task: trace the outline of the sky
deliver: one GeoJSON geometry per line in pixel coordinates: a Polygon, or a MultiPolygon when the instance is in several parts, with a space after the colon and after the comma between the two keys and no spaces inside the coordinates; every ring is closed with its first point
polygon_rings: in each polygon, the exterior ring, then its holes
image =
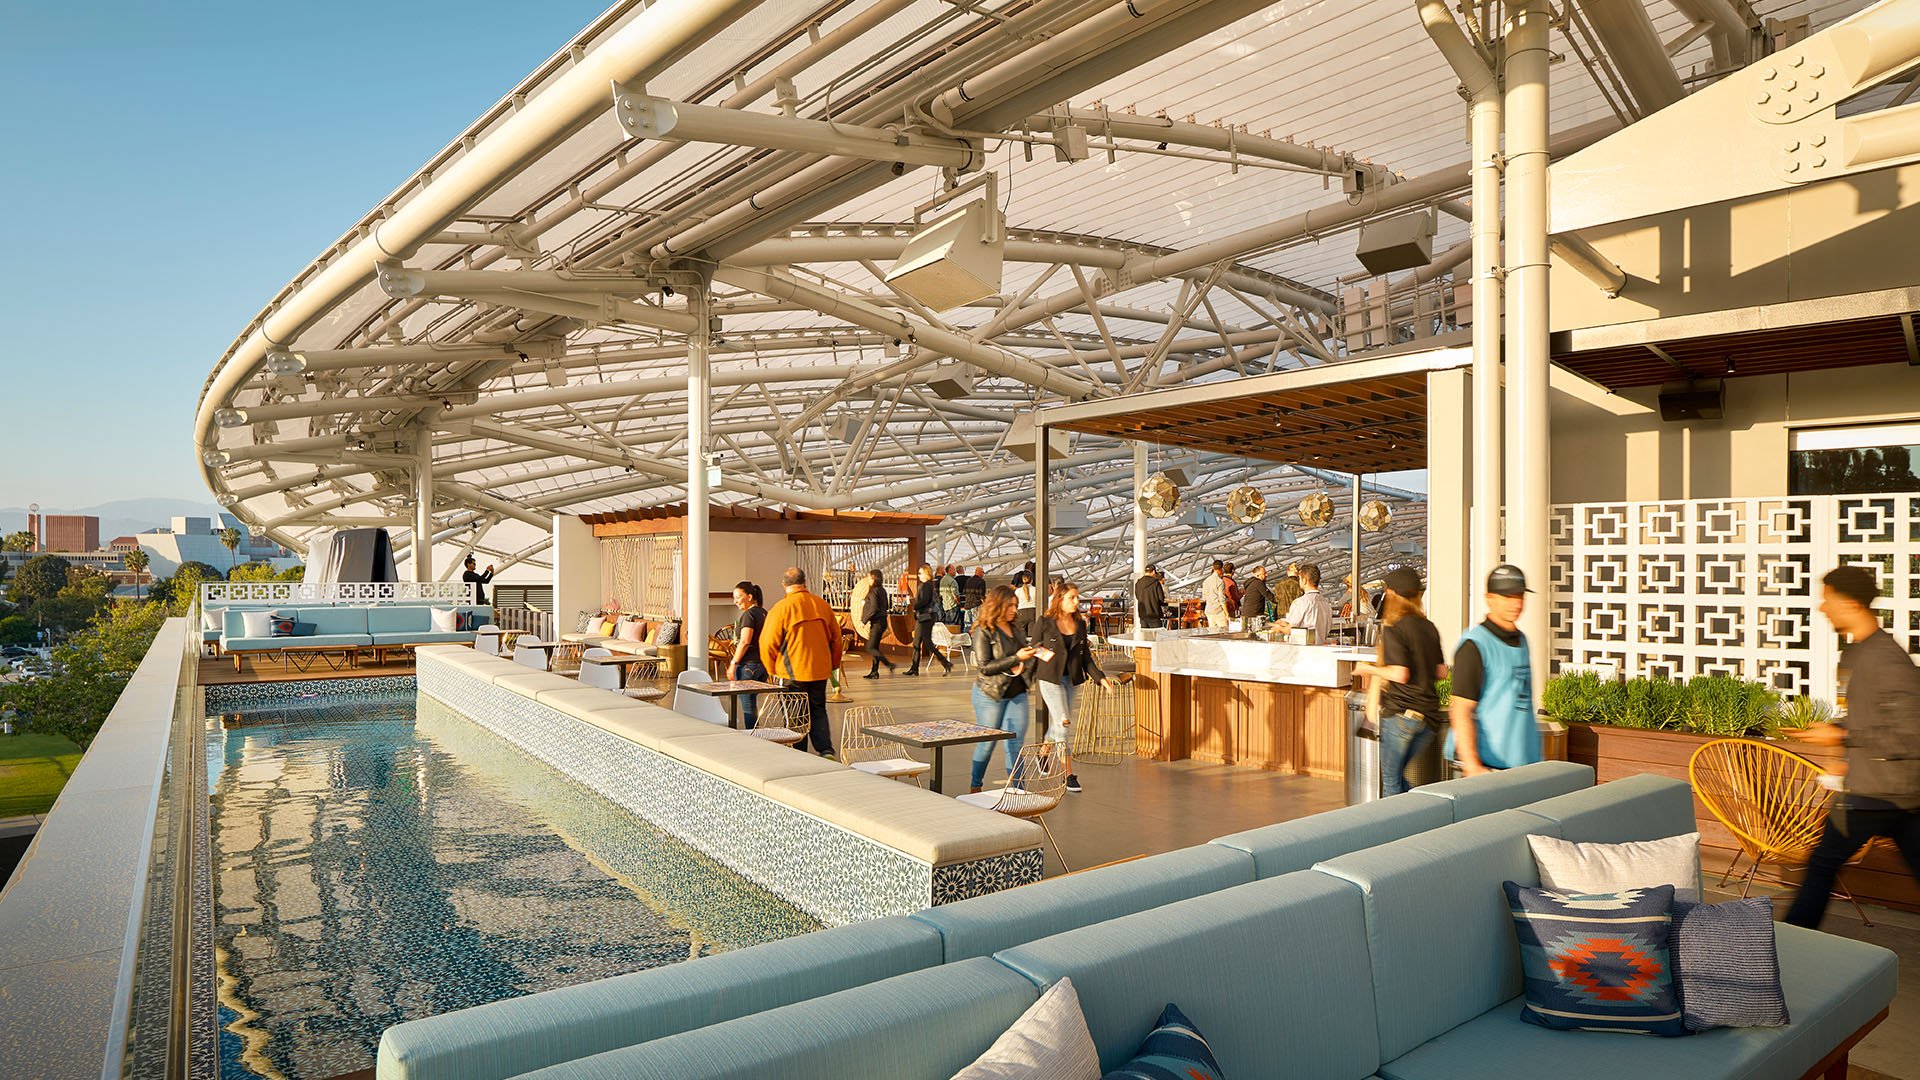
{"type": "Polygon", "coordinates": [[[0,505],[83,506],[122,498],[167,497],[209,500],[190,447],[194,405],[213,364],[265,303],[315,256],[608,6],[605,0],[367,2],[363,0],[66,4],[0,0],[0,249],[0,505]]]}

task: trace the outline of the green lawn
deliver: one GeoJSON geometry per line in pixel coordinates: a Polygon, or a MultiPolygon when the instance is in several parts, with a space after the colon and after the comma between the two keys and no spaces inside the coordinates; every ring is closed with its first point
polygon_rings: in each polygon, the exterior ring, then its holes
{"type": "Polygon", "coordinates": [[[80,759],[82,753],[72,742],[56,735],[21,734],[0,736],[0,818],[47,812],[80,759]]]}

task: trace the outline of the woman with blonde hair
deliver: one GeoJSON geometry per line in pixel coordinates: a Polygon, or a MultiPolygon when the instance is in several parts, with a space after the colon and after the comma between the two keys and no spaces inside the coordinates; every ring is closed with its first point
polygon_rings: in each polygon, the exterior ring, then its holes
{"type": "Polygon", "coordinates": [[[1384,626],[1378,647],[1378,662],[1355,665],[1356,673],[1373,677],[1380,689],[1380,758],[1383,796],[1408,791],[1405,770],[1408,762],[1418,757],[1448,723],[1441,712],[1435,684],[1447,671],[1438,631],[1425,615],[1420,601],[1425,590],[1417,571],[1403,567],[1388,574],[1385,580],[1384,626]]]}
{"type": "MultiPolygon", "coordinates": [[[[1016,599],[1013,588],[999,586],[989,590],[980,607],[972,635],[973,649],[979,672],[970,694],[976,722],[981,726],[1011,731],[1015,737],[1004,740],[1006,764],[1011,777],[1021,744],[1028,715],[1028,675],[1036,649],[1021,644],[1015,623],[1016,599]]],[[[972,765],[971,792],[981,791],[992,748],[990,741],[976,744],[972,765]]]]}
{"type": "MultiPolygon", "coordinates": [[[[1114,683],[1100,668],[1093,654],[1086,622],[1080,615],[1080,595],[1076,586],[1063,580],[1051,594],[1046,609],[1035,622],[1031,639],[1038,662],[1033,674],[1048,712],[1047,738],[1065,751],[1068,746],[1078,687],[1090,678],[1099,679],[1104,686],[1113,687],[1114,683]]],[[[1082,788],[1076,775],[1069,773],[1066,786],[1069,792],[1080,792],[1082,788]]]]}

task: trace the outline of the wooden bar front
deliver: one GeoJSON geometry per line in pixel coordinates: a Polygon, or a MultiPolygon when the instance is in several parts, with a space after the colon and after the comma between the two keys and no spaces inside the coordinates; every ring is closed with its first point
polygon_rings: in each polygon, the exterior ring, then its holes
{"type": "Polygon", "coordinates": [[[1347,739],[1345,690],[1199,676],[1159,674],[1152,670],[1152,648],[1136,647],[1136,681],[1137,755],[1164,762],[1188,758],[1208,763],[1249,765],[1268,770],[1338,780],[1344,777],[1347,739]]]}

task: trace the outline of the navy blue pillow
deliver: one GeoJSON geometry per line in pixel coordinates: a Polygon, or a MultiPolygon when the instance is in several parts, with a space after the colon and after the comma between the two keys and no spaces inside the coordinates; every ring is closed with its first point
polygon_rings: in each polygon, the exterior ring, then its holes
{"type": "Polygon", "coordinates": [[[1674,987],[1669,945],[1673,886],[1665,885],[1597,894],[1563,893],[1503,883],[1520,946],[1525,997],[1522,1020],[1556,1030],[1589,1030],[1672,1036],[1688,1035],[1674,987]]]}
{"type": "Polygon", "coordinates": [[[1781,983],[1771,899],[1752,898],[1713,904],[1674,902],[1671,953],[1676,988],[1688,1030],[1697,1032],[1724,1027],[1779,1027],[1790,1023],[1781,983]]]}
{"type": "Polygon", "coordinates": [[[1172,1002],[1165,1007],[1156,1024],[1131,1061],[1103,1075],[1102,1080],[1224,1080],[1224,1075],[1204,1036],[1172,1002]]]}
{"type": "Polygon", "coordinates": [[[314,636],[317,631],[317,624],[306,622],[295,622],[293,625],[293,632],[292,636],[301,637],[307,637],[314,636]]]}

